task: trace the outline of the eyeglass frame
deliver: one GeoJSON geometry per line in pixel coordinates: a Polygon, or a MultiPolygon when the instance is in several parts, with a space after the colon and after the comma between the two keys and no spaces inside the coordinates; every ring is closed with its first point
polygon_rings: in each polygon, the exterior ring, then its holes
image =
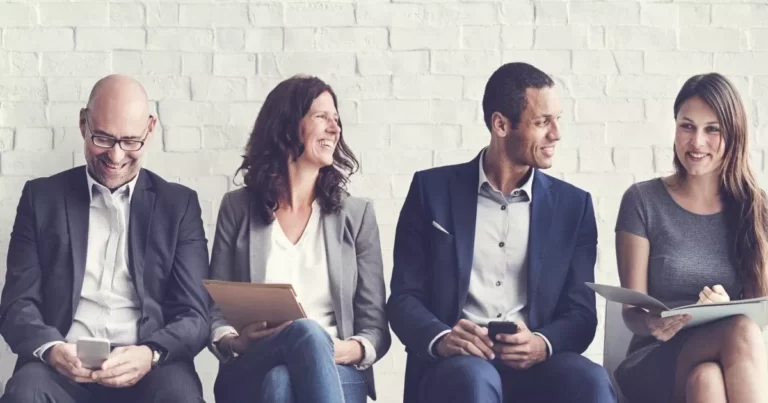
{"type": "MultiPolygon", "coordinates": [[[[104,135],[94,134],[93,130],[90,127],[88,116],[88,108],[83,109],[85,124],[86,128],[90,134],[91,141],[96,147],[107,150],[113,148],[117,144],[122,151],[129,152],[136,152],[142,149],[151,131],[149,125],[145,130],[142,140],[132,139],[119,139],[111,135],[104,135]],[[123,146],[123,142],[137,142],[140,144],[138,149],[133,150],[126,150],[123,146]],[[97,137],[101,139],[107,139],[112,142],[111,146],[107,147],[96,144],[95,139],[97,137]]],[[[154,117],[151,113],[148,118],[148,123],[153,120],[154,117]]]]}

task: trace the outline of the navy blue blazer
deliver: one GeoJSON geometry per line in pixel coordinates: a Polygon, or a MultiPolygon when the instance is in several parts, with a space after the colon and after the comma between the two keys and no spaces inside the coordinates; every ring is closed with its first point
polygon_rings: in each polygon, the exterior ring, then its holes
{"type": "MultiPolygon", "coordinates": [[[[405,403],[416,402],[422,373],[435,361],[428,353],[429,343],[441,332],[449,329],[458,322],[467,297],[472,266],[478,194],[479,155],[470,162],[416,172],[397,223],[394,251],[394,265],[391,283],[391,294],[387,304],[387,314],[393,331],[405,346],[408,356],[406,371],[405,403]],[[434,228],[432,220],[442,226],[450,235],[434,228]]],[[[587,192],[537,170],[532,187],[531,221],[528,248],[528,292],[529,328],[545,335],[552,345],[553,354],[565,351],[583,353],[594,338],[597,324],[595,295],[584,283],[594,281],[594,268],[596,259],[597,231],[591,196],[587,192]]]]}
{"type": "MultiPolygon", "coordinates": [[[[85,271],[88,235],[90,199],[85,168],[81,166],[46,178],[37,178],[26,183],[22,192],[10,241],[5,285],[0,300],[0,332],[14,353],[18,354],[16,369],[35,359],[33,352],[45,343],[64,339],[71,326],[80,297],[85,271]]],[[[142,315],[138,324],[138,343],[155,343],[166,351],[164,362],[181,360],[190,362],[205,347],[209,333],[208,295],[201,281],[208,272],[208,252],[198,199],[195,192],[181,185],[167,182],[150,171],[141,169],[131,201],[128,243],[128,266],[138,297],[142,315]]]]}

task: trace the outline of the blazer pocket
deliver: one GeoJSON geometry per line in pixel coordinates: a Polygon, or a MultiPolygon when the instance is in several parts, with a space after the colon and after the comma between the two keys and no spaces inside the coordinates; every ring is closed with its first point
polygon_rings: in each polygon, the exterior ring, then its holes
{"type": "Polygon", "coordinates": [[[427,238],[431,249],[431,253],[434,258],[437,258],[444,254],[448,251],[452,251],[454,248],[454,236],[445,231],[433,226],[427,238]]]}
{"type": "Polygon", "coordinates": [[[448,235],[452,235],[446,230],[439,224],[435,221],[432,221],[432,226],[438,230],[448,235]]]}

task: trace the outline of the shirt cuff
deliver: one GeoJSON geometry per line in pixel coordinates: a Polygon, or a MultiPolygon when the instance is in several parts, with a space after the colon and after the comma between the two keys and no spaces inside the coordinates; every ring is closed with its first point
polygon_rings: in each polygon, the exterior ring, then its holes
{"type": "Polygon", "coordinates": [[[43,358],[45,352],[50,348],[58,344],[65,344],[65,342],[61,341],[53,341],[45,344],[40,347],[33,352],[33,355],[43,362],[46,363],[44,359],[43,358]]]}
{"type": "Polygon", "coordinates": [[[363,347],[364,353],[364,357],[358,364],[354,365],[355,369],[362,371],[367,369],[373,365],[377,359],[377,355],[375,349],[373,345],[369,340],[364,337],[358,336],[353,336],[348,339],[359,341],[363,347]]]}
{"type": "Polygon", "coordinates": [[[451,330],[449,329],[442,332],[441,332],[429,343],[428,348],[428,354],[433,358],[437,359],[440,357],[435,356],[433,353],[433,347],[436,342],[442,337],[447,334],[451,332],[451,330]]]}
{"type": "Polygon", "coordinates": [[[226,362],[233,358],[237,358],[237,353],[232,352],[232,355],[226,354],[226,355],[221,352],[218,347],[218,342],[225,336],[231,334],[237,336],[239,335],[237,331],[234,327],[230,326],[222,326],[217,328],[212,332],[210,345],[209,346],[210,351],[222,362],[226,362]]]}
{"type": "Polygon", "coordinates": [[[547,347],[548,354],[547,358],[551,357],[553,352],[551,344],[547,337],[542,334],[538,332],[531,333],[540,337],[544,340],[547,347]]]}

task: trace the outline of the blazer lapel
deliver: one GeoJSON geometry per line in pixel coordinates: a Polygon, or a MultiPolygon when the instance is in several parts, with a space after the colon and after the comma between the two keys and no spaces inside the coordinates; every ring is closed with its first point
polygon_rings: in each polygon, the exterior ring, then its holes
{"type": "Polygon", "coordinates": [[[142,169],[131,197],[129,225],[129,253],[130,263],[128,266],[129,271],[133,279],[139,299],[143,301],[144,295],[143,274],[147,245],[150,235],[153,210],[154,210],[155,193],[152,189],[152,183],[146,172],[142,169]]]}
{"type": "Polygon", "coordinates": [[[269,250],[270,234],[270,225],[265,224],[253,203],[250,206],[249,237],[249,252],[249,266],[250,282],[255,283],[262,283],[265,281],[267,258],[269,250]]]}
{"type": "Polygon", "coordinates": [[[68,229],[69,233],[73,267],[72,314],[74,315],[78,304],[82,288],[85,270],[87,251],[89,220],[90,199],[85,168],[72,174],[70,191],[66,196],[66,213],[68,229]]]}
{"type": "Polygon", "coordinates": [[[344,330],[344,318],[348,317],[345,311],[348,307],[340,302],[344,299],[345,286],[344,288],[344,278],[352,278],[351,274],[343,275],[344,268],[342,264],[343,221],[344,217],[343,212],[332,214],[323,214],[322,219],[323,229],[330,285],[332,292],[332,302],[339,334],[343,338],[347,336],[344,330]]]}
{"type": "MultiPolygon", "coordinates": [[[[537,286],[543,269],[542,262],[545,253],[551,227],[557,203],[557,197],[549,190],[550,180],[540,171],[535,173],[532,189],[532,194],[531,217],[528,248],[529,261],[528,290],[528,301],[529,309],[532,313],[536,307],[536,298],[537,286]]],[[[531,323],[531,329],[539,325],[531,323]]],[[[537,316],[530,314],[531,320],[537,316]]]]}
{"type": "Polygon", "coordinates": [[[449,185],[451,211],[453,224],[453,234],[455,241],[457,262],[459,294],[458,307],[463,307],[468,292],[470,276],[472,266],[477,212],[479,165],[480,154],[470,162],[461,166],[449,185]]]}

